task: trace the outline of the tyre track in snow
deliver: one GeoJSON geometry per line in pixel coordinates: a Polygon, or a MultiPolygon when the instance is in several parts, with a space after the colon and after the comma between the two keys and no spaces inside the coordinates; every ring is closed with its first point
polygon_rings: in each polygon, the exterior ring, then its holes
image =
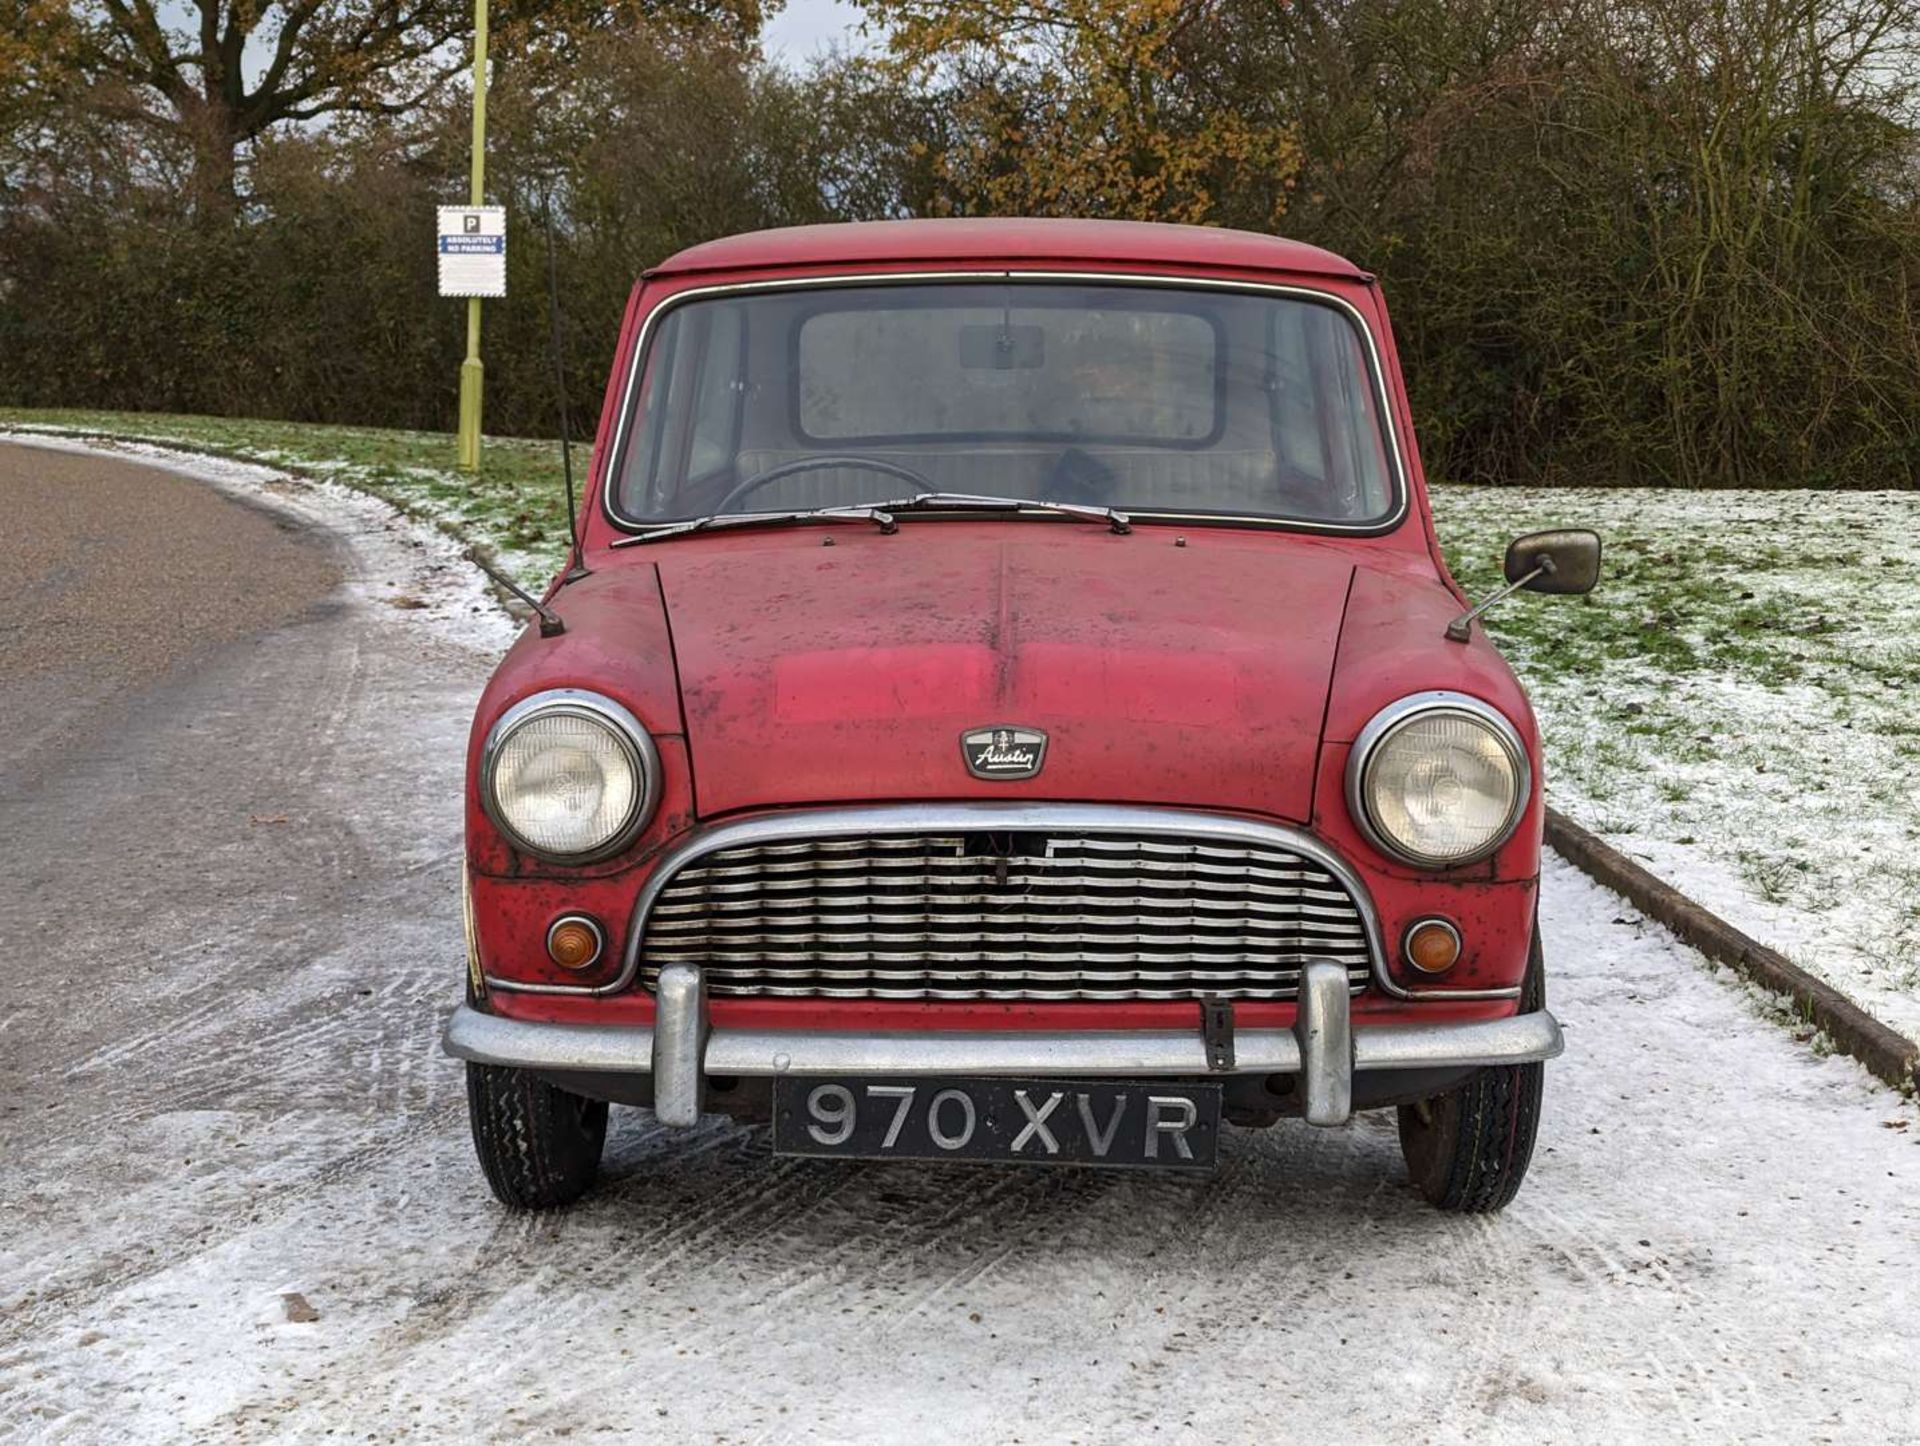
{"type": "MultiPolygon", "coordinates": [[[[183,1267],[227,1244],[237,1227],[230,1221],[215,1218],[198,1222],[193,1242],[165,1257],[137,1262],[122,1260],[109,1262],[76,1284],[34,1298],[0,1316],[0,1353],[80,1318],[106,1298],[183,1267]]],[[[381,1139],[327,1158],[301,1175],[262,1194],[250,1194],[244,1202],[246,1230],[269,1228],[307,1206],[316,1193],[333,1188],[420,1147],[424,1142],[464,1125],[464,1117],[445,1107],[433,1115],[422,1117],[385,1132],[381,1139]]]]}
{"type": "MultiPolygon", "coordinates": [[[[948,1169],[934,1182],[901,1180],[902,1170],[856,1162],[774,1159],[767,1154],[762,1133],[712,1126],[707,1153],[730,1155],[710,1164],[725,1170],[719,1189],[690,1201],[683,1192],[649,1204],[668,1225],[614,1238],[593,1259],[593,1274],[617,1276],[632,1291],[703,1260],[726,1258],[731,1240],[759,1226],[769,1233],[792,1234],[852,1195],[857,1206],[898,1197],[900,1184],[919,1189],[919,1198],[904,1206],[848,1211],[860,1227],[835,1230],[827,1243],[756,1281],[751,1312],[737,1317],[706,1309],[695,1313],[674,1333],[675,1359],[649,1374],[649,1389],[660,1394],[702,1371],[701,1353],[716,1343],[732,1352],[751,1351],[760,1339],[777,1335],[783,1318],[808,1311],[839,1312],[850,1301],[869,1307],[864,1330],[883,1337],[897,1317],[914,1314],[989,1270],[1048,1224],[1031,1207],[1049,1197],[1098,1192],[1097,1175],[948,1169]],[[872,1304],[870,1283],[904,1278],[917,1282],[908,1296],[872,1304]],[[929,1266],[930,1256],[958,1251],[969,1255],[958,1267],[929,1266]]],[[[433,1344],[464,1327],[475,1308],[498,1300],[523,1283],[524,1260],[508,1257],[438,1303],[430,1321],[409,1321],[369,1346],[367,1355],[379,1361],[433,1344]]],[[[626,1311],[619,1299],[598,1299],[570,1312],[570,1327],[589,1334],[606,1329],[626,1311]]],[[[344,1384],[331,1397],[340,1406],[366,1390],[401,1390],[415,1369],[410,1365],[344,1384]]],[[[629,1175],[611,1182],[612,1207],[645,1183],[644,1177],[629,1175]]],[[[672,1149],[672,1133],[649,1126],[641,1132],[672,1149]]],[[[676,1176],[692,1162],[672,1159],[676,1176]]],[[[530,1224],[527,1239],[543,1232],[530,1224]]],[[[716,1389],[709,1378],[698,1389],[716,1389]]]]}
{"type": "MultiPolygon", "coordinates": [[[[222,748],[229,765],[182,825],[206,846],[187,861],[145,860],[140,896],[79,934],[96,1018],[53,1023],[30,992],[0,1022],[0,1046],[58,1070],[19,1073],[0,1171],[0,1414],[23,1439],[554,1439],[595,1434],[676,1441],[1299,1440],[1894,1439],[1920,1418],[1911,1361],[1920,1350],[1920,1116],[1842,1061],[1818,1059],[1616,899],[1550,861],[1543,924],[1570,1055],[1552,1066],[1534,1175],[1505,1217],[1465,1221],[1436,1216],[1411,1195],[1387,1119],[1337,1131],[1230,1132],[1213,1178],[868,1165],[773,1158],[764,1132],[712,1121],[685,1135],[617,1110],[603,1191],[571,1212],[540,1220],[508,1216],[489,1200],[467,1145],[458,1072],[435,1057],[433,1034],[458,985],[458,785],[467,708],[488,664],[416,557],[364,503],[296,493],[350,536],[346,596],[263,646],[229,645],[186,678],[144,684],[142,757],[111,775],[166,795],[194,776],[194,749],[222,748]],[[436,604],[426,615],[384,607],[382,569],[436,604]],[[320,1320],[287,1322],[279,1292],[307,1295],[320,1320]],[[248,829],[267,797],[291,822],[248,829]]],[[[0,923],[39,924],[0,902],[0,923]]]]}
{"type": "Polygon", "coordinates": [[[1712,1351],[1702,1351],[1696,1342],[1699,1323],[1713,1317],[1713,1304],[1690,1280],[1655,1256],[1638,1266],[1590,1243],[1591,1226],[1574,1213],[1535,1209],[1519,1217],[1534,1231],[1540,1247],[1550,1251],[1597,1290],[1652,1289],[1671,1295],[1683,1323],[1662,1328],[1660,1348],[1644,1358],[1649,1369],[1661,1375],[1675,1389],[1682,1374],[1693,1383],[1691,1394],[1705,1397],[1714,1411],[1755,1410],[1763,1403],[1759,1385],[1742,1363],[1755,1357],[1769,1327],[1765,1321],[1716,1320],[1709,1330],[1720,1339],[1712,1351]],[[1534,1223],[1543,1220],[1551,1222],[1551,1231],[1534,1223]]]}
{"type": "MultiPolygon", "coordinates": [[[[717,1236],[764,1222],[792,1225],[823,1206],[858,1178],[859,1166],[767,1159],[746,1133],[728,1123],[712,1119],[686,1138],[684,1151],[674,1147],[671,1134],[647,1122],[631,1132],[638,1140],[613,1139],[609,1149],[623,1155],[633,1144],[665,1146],[646,1153],[656,1158],[672,1149],[676,1173],[706,1169],[719,1188],[703,1194],[681,1188],[657,1204],[663,1223],[639,1236],[611,1235],[592,1260],[593,1274],[619,1277],[627,1291],[644,1294],[649,1281],[701,1256],[717,1236]],[[727,1156],[715,1171],[709,1155],[727,1156]]],[[[379,1366],[340,1380],[306,1400],[304,1408],[325,1414],[331,1401],[338,1410],[370,1392],[404,1393],[416,1368],[413,1357],[430,1352],[464,1328],[472,1317],[526,1287],[526,1258],[551,1242],[556,1221],[500,1212],[474,1272],[431,1293],[421,1306],[365,1344],[364,1353],[371,1362],[405,1361],[398,1370],[379,1366]]],[[[615,1199],[643,1181],[645,1176],[621,1172],[630,1162],[617,1160],[606,1190],[615,1199]]],[[[464,1116],[449,1151],[465,1167],[464,1116]]],[[[575,1316],[571,1328],[590,1331],[596,1321],[575,1316]]]]}
{"type": "Polygon", "coordinates": [[[274,1217],[303,1191],[330,1188],[446,1124],[445,1100],[419,1088],[448,985],[445,929],[459,926],[445,886],[458,872],[459,812],[439,800],[460,766],[443,754],[508,629],[464,568],[429,586],[455,549],[430,545],[377,504],[241,468],[216,467],[216,488],[140,460],[0,444],[0,495],[56,498],[58,507],[25,506],[27,551],[63,582],[38,593],[47,616],[22,618],[22,632],[59,639],[67,694],[17,671],[0,678],[0,711],[17,712],[16,686],[58,714],[61,747],[12,756],[0,770],[15,828],[0,845],[0,868],[15,884],[0,900],[0,970],[36,1024],[0,1056],[8,1099],[0,1208],[26,1227],[0,1246],[0,1343],[17,1343],[203,1251],[238,1219],[274,1217]],[[422,814],[369,807],[371,790],[399,763],[437,806],[422,814]],[[106,550],[87,527],[63,537],[52,523],[98,511],[144,520],[106,550]],[[411,585],[434,597],[440,628],[426,631],[381,600],[391,589],[411,585]],[[360,942],[376,928],[428,948],[393,965],[360,942]],[[384,728],[403,751],[422,730],[435,741],[417,761],[367,754],[384,728]],[[55,965],[25,944],[59,929],[55,965]],[[118,617],[133,602],[164,618],[118,617]],[[157,659],[138,650],[158,635],[167,646],[157,659]]]}

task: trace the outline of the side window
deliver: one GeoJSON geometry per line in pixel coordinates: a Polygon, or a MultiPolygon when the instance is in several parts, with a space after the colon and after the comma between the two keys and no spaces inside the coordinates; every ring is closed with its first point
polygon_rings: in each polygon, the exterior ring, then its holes
{"type": "Polygon", "coordinates": [[[1376,395],[1369,381],[1370,372],[1359,340],[1348,326],[1341,324],[1329,336],[1329,349],[1335,353],[1340,409],[1348,420],[1340,432],[1339,451],[1343,453],[1339,473],[1347,483],[1347,509],[1350,516],[1376,516],[1389,507],[1391,491],[1381,439],[1382,427],[1376,395]]]}
{"type": "Polygon", "coordinates": [[[667,482],[672,469],[667,459],[677,454],[682,430],[677,423],[683,408],[683,386],[675,385],[679,376],[683,312],[669,313],[652,340],[641,384],[641,424],[636,435],[636,442],[625,461],[622,493],[631,507],[637,499],[641,510],[652,512],[670,506],[676,488],[667,482]]]}

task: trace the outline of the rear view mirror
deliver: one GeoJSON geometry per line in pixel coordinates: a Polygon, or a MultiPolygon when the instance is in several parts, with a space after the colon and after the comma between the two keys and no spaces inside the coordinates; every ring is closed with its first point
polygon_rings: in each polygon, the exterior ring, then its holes
{"type": "Polygon", "coordinates": [[[1507,550],[1503,569],[1508,583],[1541,594],[1578,595],[1593,591],[1599,579],[1602,547],[1599,534],[1586,530],[1554,530],[1527,534],[1512,541],[1507,550]]]}

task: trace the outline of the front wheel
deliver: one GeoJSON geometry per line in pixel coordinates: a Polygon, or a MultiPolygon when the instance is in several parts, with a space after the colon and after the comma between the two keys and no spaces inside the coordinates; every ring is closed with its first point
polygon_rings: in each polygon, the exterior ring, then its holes
{"type": "MultiPolygon", "coordinates": [[[[1433,1206],[1454,1213],[1494,1213],[1514,1199],[1526,1174],[1536,1138],[1543,1091],[1544,1063],[1483,1068],[1449,1093],[1398,1109],[1400,1144],[1414,1184],[1433,1206]]],[[[1521,996],[1523,1013],[1545,1008],[1544,967],[1537,924],[1531,942],[1528,970],[1521,996]]]]}
{"type": "Polygon", "coordinates": [[[553,1209],[573,1203],[596,1181],[608,1122],[608,1105],[560,1089],[521,1069],[470,1063],[466,1067],[471,1131],[478,1158],[493,1193],[504,1205],[521,1210],[553,1209]]]}

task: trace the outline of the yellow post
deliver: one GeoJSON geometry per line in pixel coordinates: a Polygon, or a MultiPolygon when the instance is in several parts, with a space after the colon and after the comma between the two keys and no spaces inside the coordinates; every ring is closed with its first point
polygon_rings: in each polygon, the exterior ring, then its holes
{"type": "MultiPolygon", "coordinates": [[[[481,448],[481,414],[483,369],[480,357],[481,298],[468,298],[467,349],[461,368],[458,443],[459,467],[470,472],[479,471],[481,448]]],[[[476,207],[484,204],[484,142],[487,78],[488,0],[475,0],[475,19],[471,177],[470,204],[476,207]]]]}

